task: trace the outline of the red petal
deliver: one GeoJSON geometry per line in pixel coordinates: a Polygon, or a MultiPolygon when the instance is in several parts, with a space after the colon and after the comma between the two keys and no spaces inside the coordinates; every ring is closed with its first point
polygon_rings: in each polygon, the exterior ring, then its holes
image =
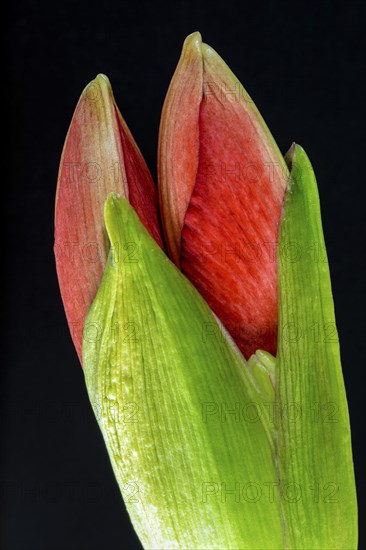
{"type": "Polygon", "coordinates": [[[60,165],[55,210],[55,250],[57,271],[62,298],[72,337],[81,362],[82,335],[85,316],[95,296],[101,281],[109,249],[109,243],[105,232],[103,211],[105,199],[110,192],[117,192],[124,197],[128,198],[152,236],[162,246],[157,215],[155,187],[143,158],[116,106],[108,79],[104,75],[99,75],[83,92],[75,111],[66,139],[60,165]]]}
{"type": "Polygon", "coordinates": [[[165,236],[170,257],[179,266],[181,235],[185,215],[195,183],[195,179],[198,166],[199,142],[199,128],[198,123],[200,106],[202,95],[203,60],[200,52],[201,44],[201,36],[197,32],[188,37],[184,44],[182,54],[169,88],[163,108],[160,125],[158,163],[160,206],[165,236]]]}
{"type": "MultiPolygon", "coordinates": [[[[198,167],[194,178],[193,191],[185,216],[181,237],[180,264],[183,271],[201,293],[232,335],[246,358],[260,348],[275,354],[277,345],[277,275],[276,252],[277,235],[288,174],[283,158],[259,113],[251,100],[236,78],[217,54],[205,44],[201,44],[201,54],[203,61],[203,97],[200,105],[198,126],[199,134],[199,146],[198,167]]],[[[192,108],[186,117],[194,119],[196,109],[192,108]]],[[[174,77],[182,83],[185,78],[182,74],[174,77]]],[[[172,161],[180,163],[179,154],[172,161]]],[[[169,184],[179,186],[179,180],[169,184]]],[[[170,113],[173,120],[176,113],[170,113]]]]}

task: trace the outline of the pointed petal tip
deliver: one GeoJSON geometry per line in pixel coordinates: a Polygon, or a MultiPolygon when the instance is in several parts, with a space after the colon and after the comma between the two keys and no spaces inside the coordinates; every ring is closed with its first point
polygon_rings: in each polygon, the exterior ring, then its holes
{"type": "Polygon", "coordinates": [[[200,32],[196,31],[186,37],[183,44],[182,53],[182,57],[189,55],[196,55],[202,56],[201,48],[202,46],[202,38],[200,32]]]}
{"type": "Polygon", "coordinates": [[[108,76],[103,73],[98,73],[95,79],[95,81],[103,82],[109,85],[110,85],[110,81],[108,77],[108,76]]]}
{"type": "Polygon", "coordinates": [[[218,55],[212,47],[202,41],[202,36],[199,31],[195,31],[186,37],[183,46],[183,52],[186,50],[196,50],[202,57],[207,56],[216,56],[218,55]]]}
{"type": "Polygon", "coordinates": [[[92,103],[99,99],[101,95],[105,94],[113,97],[113,92],[111,84],[109,79],[106,75],[102,73],[98,73],[96,77],[87,84],[81,94],[81,99],[87,100],[92,103]]]}
{"type": "Polygon", "coordinates": [[[102,88],[112,89],[111,83],[109,79],[106,75],[102,73],[98,73],[94,79],[86,86],[85,90],[86,90],[91,86],[98,86],[102,88]]]}
{"type": "Polygon", "coordinates": [[[195,31],[193,32],[187,36],[184,42],[184,46],[187,45],[195,44],[200,45],[202,42],[202,37],[200,32],[199,31],[195,31]]]}

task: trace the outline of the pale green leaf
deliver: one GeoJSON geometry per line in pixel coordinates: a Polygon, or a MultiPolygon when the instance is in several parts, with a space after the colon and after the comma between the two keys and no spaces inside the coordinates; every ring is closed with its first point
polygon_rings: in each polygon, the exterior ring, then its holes
{"type": "Polygon", "coordinates": [[[145,548],[158,549],[278,549],[283,547],[280,511],[271,429],[262,395],[237,349],[226,337],[204,300],[164,254],[149,235],[128,203],[112,194],[106,202],[105,219],[112,249],[102,283],[85,323],[83,351],[83,361],[87,387],[107,447],[114,471],[133,524],[145,548]]]}
{"type": "Polygon", "coordinates": [[[292,183],[285,202],[284,215],[281,225],[278,253],[279,277],[279,332],[276,365],[276,452],[278,457],[279,477],[282,489],[282,512],[284,520],[284,537],[285,549],[352,549],[357,547],[357,513],[348,411],[342,373],[338,338],[327,258],[323,235],[317,185],[312,167],[303,149],[296,145],[289,152],[287,159],[290,166],[292,183]]]}

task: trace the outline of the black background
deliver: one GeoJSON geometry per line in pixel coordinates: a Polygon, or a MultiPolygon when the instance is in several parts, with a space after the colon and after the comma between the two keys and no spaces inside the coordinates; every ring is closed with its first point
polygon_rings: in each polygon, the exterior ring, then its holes
{"type": "Polygon", "coordinates": [[[110,77],[118,104],[155,176],[158,123],[163,100],[185,36],[196,29],[221,54],[255,100],[283,153],[294,139],[307,150],[317,175],[322,203],[323,221],[331,270],[343,364],[353,430],[353,440],[360,504],[364,496],[362,462],[364,447],[364,350],[365,340],[364,232],[365,140],[363,126],[365,89],[364,85],[365,19],[359,3],[313,2],[247,2],[243,1],[154,3],[115,1],[48,2],[41,0],[9,2],[6,18],[5,41],[6,62],[2,72],[2,109],[6,154],[3,164],[1,188],[7,200],[3,202],[3,241],[6,254],[3,337],[2,429],[1,452],[2,547],[8,550],[106,549],[141,548],[119,495],[99,430],[89,406],[82,373],[70,339],[57,284],[53,253],[53,208],[59,158],[72,113],[83,87],[101,71],[110,77]]]}

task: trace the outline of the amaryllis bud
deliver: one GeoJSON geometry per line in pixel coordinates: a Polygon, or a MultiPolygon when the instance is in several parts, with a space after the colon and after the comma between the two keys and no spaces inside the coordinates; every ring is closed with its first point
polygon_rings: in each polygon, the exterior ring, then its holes
{"type": "MultiPolygon", "coordinates": [[[[147,166],[115,102],[108,78],[99,74],[84,90],[77,105],[66,139],[60,165],[55,210],[55,249],[57,272],[64,306],[73,340],[78,354],[81,360],[82,332],[86,313],[95,296],[102,277],[109,249],[109,244],[104,226],[103,207],[108,193],[113,191],[118,193],[132,204],[142,222],[156,241],[162,247],[157,214],[156,190],[147,166]]],[[[132,253],[127,242],[122,252],[127,256],[132,253]]]]}
{"type": "Polygon", "coordinates": [[[277,338],[277,274],[276,255],[278,231],[283,201],[288,179],[288,170],[279,150],[255,105],[238,80],[214,50],[202,42],[200,33],[194,33],[186,39],[181,57],[167,94],[162,115],[159,142],[159,192],[164,231],[171,257],[198,289],[232,335],[242,352],[248,359],[259,347],[276,354],[277,338]]]}

